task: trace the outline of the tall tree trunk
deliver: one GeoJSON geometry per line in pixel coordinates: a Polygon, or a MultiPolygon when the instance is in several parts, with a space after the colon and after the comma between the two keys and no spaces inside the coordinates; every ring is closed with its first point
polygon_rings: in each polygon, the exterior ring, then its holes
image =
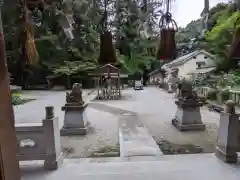
{"type": "Polygon", "coordinates": [[[1,10],[0,12],[0,93],[0,148],[0,179],[3,180],[20,180],[21,178],[20,174],[20,170],[17,157],[17,140],[14,125],[14,115],[11,100],[11,96],[9,82],[7,63],[6,58],[5,45],[3,31],[1,15],[1,10]]]}
{"type": "Polygon", "coordinates": [[[122,0],[116,0],[116,49],[119,49],[120,47],[120,34],[119,30],[120,32],[120,26],[121,24],[120,19],[121,3],[120,1],[122,0]]]}

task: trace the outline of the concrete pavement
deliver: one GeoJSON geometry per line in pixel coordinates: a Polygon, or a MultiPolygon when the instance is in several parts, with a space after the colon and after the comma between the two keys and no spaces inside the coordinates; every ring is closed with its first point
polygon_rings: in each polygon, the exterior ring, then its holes
{"type": "MultiPolygon", "coordinates": [[[[240,175],[240,164],[234,165],[226,164],[219,160],[212,154],[195,154],[191,155],[180,155],[151,157],[105,158],[94,159],[88,158],[65,159],[63,165],[56,171],[43,171],[42,162],[35,161],[33,162],[21,162],[21,168],[23,176],[21,180],[63,180],[67,179],[76,180],[139,180],[143,180],[148,179],[153,180],[157,179],[178,180],[211,180],[215,179],[222,180],[228,179],[233,180],[239,179],[240,175]]],[[[101,144],[107,145],[116,143],[118,117],[123,113],[137,114],[140,121],[138,123],[145,125],[156,140],[163,138],[169,141],[184,144],[189,143],[203,147],[208,151],[213,151],[219,117],[218,113],[210,112],[205,108],[201,109],[204,124],[207,124],[207,130],[204,132],[178,132],[171,124],[171,120],[176,110],[176,106],[172,95],[153,87],[148,87],[141,91],[135,91],[128,89],[123,92],[124,96],[123,100],[105,101],[93,101],[89,106],[90,115],[95,127],[97,133],[91,133],[84,137],[79,137],[72,139],[71,144],[76,146],[77,151],[82,151],[82,145],[86,150],[97,147],[101,144]]]]}
{"type": "Polygon", "coordinates": [[[156,141],[160,141],[163,139],[171,142],[172,143],[181,145],[190,144],[195,146],[199,146],[204,149],[204,152],[213,152],[215,148],[215,144],[217,137],[217,130],[219,122],[219,114],[214,112],[210,112],[206,107],[201,107],[201,113],[203,121],[206,125],[207,128],[206,131],[200,132],[179,132],[172,126],[171,121],[175,114],[176,110],[174,95],[166,93],[166,91],[153,87],[145,87],[143,91],[133,91],[132,89],[128,89],[123,92],[124,96],[123,100],[119,101],[102,101],[98,103],[102,104],[107,106],[121,109],[127,111],[133,112],[138,114],[139,119],[142,124],[146,125],[150,133],[156,141]]]}
{"type": "MultiPolygon", "coordinates": [[[[26,98],[35,99],[37,99],[21,105],[15,106],[14,105],[15,124],[24,123],[41,123],[43,118],[45,117],[45,106],[51,105],[54,106],[55,110],[55,115],[59,117],[60,128],[63,124],[64,111],[61,111],[61,107],[65,104],[65,96],[67,91],[21,91],[22,96],[26,98]]],[[[84,90],[83,93],[83,98],[84,98],[86,102],[88,93],[92,91],[90,90],[84,90]]]]}
{"type": "Polygon", "coordinates": [[[22,166],[22,173],[23,175],[22,180],[64,180],[68,179],[75,180],[142,180],[205,180],[238,180],[240,176],[240,164],[236,165],[232,165],[224,163],[216,158],[213,154],[194,154],[196,155],[164,156],[152,158],[138,157],[127,158],[123,159],[117,158],[112,159],[106,158],[100,160],[86,159],[81,160],[77,159],[66,160],[61,168],[57,171],[49,172],[44,171],[40,165],[36,163],[30,169],[26,164],[22,166]]]}
{"type": "MultiPolygon", "coordinates": [[[[85,157],[89,156],[91,152],[106,147],[115,147],[118,142],[118,118],[124,113],[137,114],[139,122],[148,128],[148,130],[157,142],[163,139],[176,144],[190,144],[202,147],[205,152],[214,152],[215,143],[217,136],[217,130],[219,118],[219,113],[209,112],[206,107],[201,109],[203,121],[207,126],[207,130],[203,132],[185,132],[183,133],[176,130],[171,124],[171,120],[174,116],[176,110],[176,106],[174,102],[173,94],[169,94],[155,87],[145,87],[143,91],[135,91],[130,88],[123,91],[123,99],[121,100],[102,101],[96,100],[90,103],[87,109],[87,114],[93,129],[87,136],[81,137],[61,137],[63,148],[73,149],[73,152],[67,156],[70,157],[85,157]]],[[[56,114],[59,118],[61,128],[63,124],[63,112],[61,111],[61,107],[65,102],[65,92],[57,91],[52,91],[38,92],[34,91],[31,95],[28,91],[27,95],[32,98],[36,97],[37,101],[32,101],[23,105],[17,106],[14,107],[15,113],[15,118],[17,123],[39,123],[45,115],[44,107],[49,104],[54,106],[56,114]]]]}

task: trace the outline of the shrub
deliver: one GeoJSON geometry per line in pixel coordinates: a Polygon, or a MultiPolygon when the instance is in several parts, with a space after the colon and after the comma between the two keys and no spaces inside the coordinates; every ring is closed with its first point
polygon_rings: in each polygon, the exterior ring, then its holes
{"type": "Polygon", "coordinates": [[[17,105],[21,104],[22,99],[20,94],[18,93],[12,93],[12,103],[13,105],[17,105]]]}
{"type": "Polygon", "coordinates": [[[229,98],[230,94],[229,89],[223,89],[225,90],[221,90],[219,93],[219,97],[221,102],[225,102],[225,101],[229,100],[229,98]]]}
{"type": "Polygon", "coordinates": [[[203,102],[201,103],[206,104],[206,100],[207,100],[205,96],[199,95],[198,97],[200,102],[203,102]]]}
{"type": "Polygon", "coordinates": [[[220,92],[216,89],[212,89],[214,90],[210,90],[207,95],[207,99],[214,100],[218,99],[217,98],[217,94],[220,92]]]}
{"type": "Polygon", "coordinates": [[[14,106],[18,105],[23,104],[32,100],[35,100],[33,99],[28,99],[22,98],[20,94],[18,93],[12,93],[11,97],[12,95],[12,105],[14,106]]]}

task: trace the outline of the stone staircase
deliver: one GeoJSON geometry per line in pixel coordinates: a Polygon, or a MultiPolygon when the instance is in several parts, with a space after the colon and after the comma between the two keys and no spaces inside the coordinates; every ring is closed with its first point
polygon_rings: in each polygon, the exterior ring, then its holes
{"type": "Polygon", "coordinates": [[[196,154],[194,155],[174,155],[168,156],[148,157],[144,156],[140,157],[116,158],[106,158],[84,159],[65,159],[63,165],[58,171],[47,172],[42,169],[42,163],[29,164],[22,164],[21,168],[23,173],[22,180],[64,180],[68,179],[75,180],[147,180],[207,180],[238,180],[240,176],[240,164],[234,165],[227,164],[217,159],[214,154],[196,154]]]}

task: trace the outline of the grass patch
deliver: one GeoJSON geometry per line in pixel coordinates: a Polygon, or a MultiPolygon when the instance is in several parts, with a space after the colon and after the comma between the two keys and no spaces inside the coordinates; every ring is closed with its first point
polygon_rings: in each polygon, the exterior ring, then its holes
{"type": "Polygon", "coordinates": [[[34,100],[36,99],[29,99],[21,97],[22,96],[18,93],[12,93],[12,105],[14,106],[24,104],[30,101],[34,100]]]}
{"type": "Polygon", "coordinates": [[[201,146],[196,146],[192,144],[175,144],[165,140],[162,140],[158,142],[157,143],[160,149],[163,153],[165,155],[183,154],[191,154],[204,153],[203,148],[199,147],[201,146]]]}
{"type": "Polygon", "coordinates": [[[117,147],[104,147],[98,150],[91,153],[88,157],[119,157],[120,155],[120,146],[118,145],[115,146],[117,147]]]}

